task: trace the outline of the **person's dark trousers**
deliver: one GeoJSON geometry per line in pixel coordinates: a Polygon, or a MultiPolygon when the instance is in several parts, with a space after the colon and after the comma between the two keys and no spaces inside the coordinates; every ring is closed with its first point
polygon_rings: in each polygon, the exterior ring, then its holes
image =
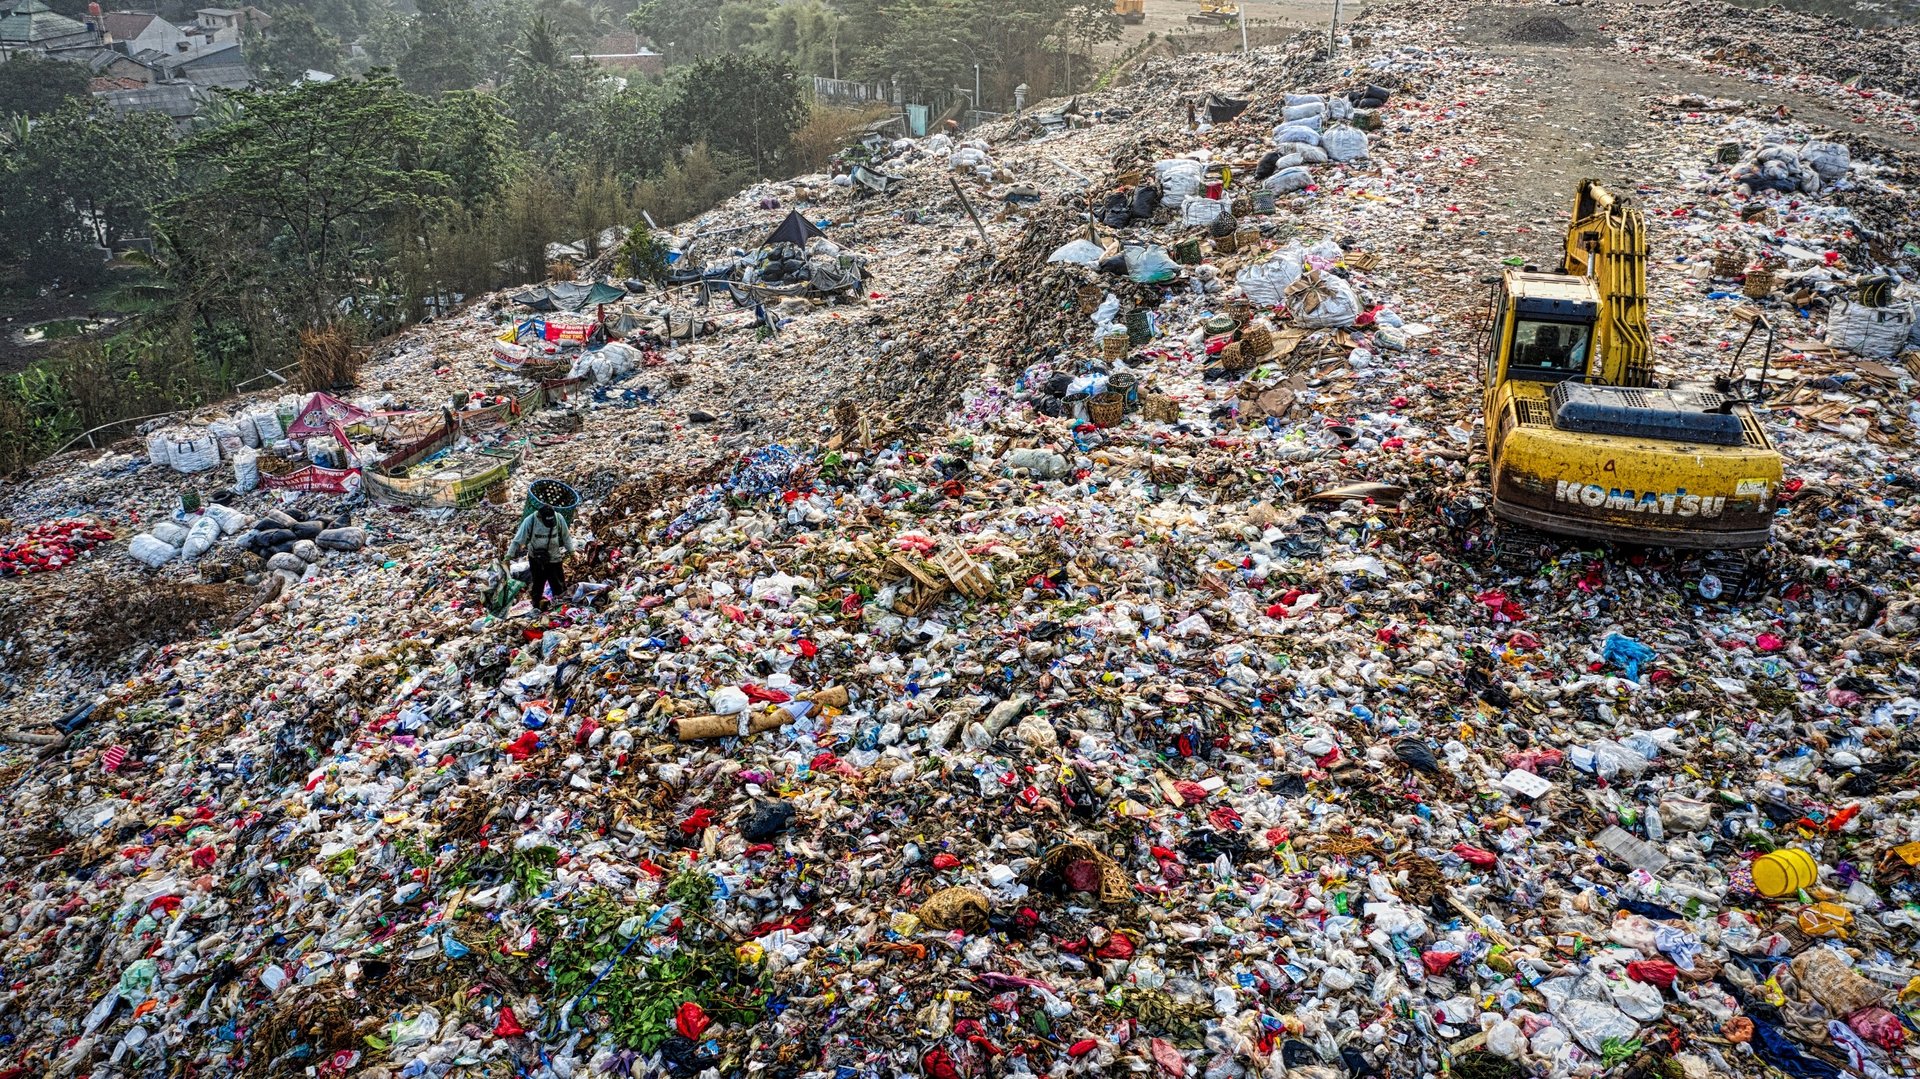
{"type": "Polygon", "coordinates": [[[533,606],[544,611],[547,604],[545,589],[550,583],[554,602],[559,602],[563,599],[565,586],[564,563],[546,560],[536,556],[529,559],[530,595],[533,606]]]}

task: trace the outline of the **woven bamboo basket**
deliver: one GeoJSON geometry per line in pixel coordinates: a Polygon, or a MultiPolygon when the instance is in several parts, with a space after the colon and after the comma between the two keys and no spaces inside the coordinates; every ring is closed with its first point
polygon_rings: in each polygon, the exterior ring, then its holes
{"type": "Polygon", "coordinates": [[[1093,398],[1089,406],[1089,417],[1095,425],[1102,428],[1115,427],[1123,421],[1125,410],[1125,398],[1120,394],[1109,391],[1100,394],[1093,398]]]}
{"type": "Polygon", "coordinates": [[[1223,368],[1229,371],[1243,371],[1252,366],[1251,358],[1247,357],[1240,343],[1236,341],[1228,343],[1217,356],[1223,368]]]}
{"type": "Polygon", "coordinates": [[[1149,422],[1170,423],[1178,422],[1180,413],[1178,404],[1172,397],[1156,394],[1143,394],[1142,399],[1141,415],[1149,422]]]}
{"type": "Polygon", "coordinates": [[[1196,238],[1187,238],[1177,242],[1171,250],[1171,254],[1175,261],[1183,265],[1192,265],[1200,263],[1204,257],[1200,241],[1196,238]]]}
{"type": "Polygon", "coordinates": [[[1239,342],[1243,354],[1258,358],[1265,355],[1272,350],[1273,340],[1271,331],[1263,326],[1255,326],[1244,331],[1239,342]]]}
{"type": "Polygon", "coordinates": [[[1225,306],[1226,313],[1238,323],[1244,324],[1251,319],[1254,313],[1254,307],[1250,299],[1241,296],[1230,299],[1225,306]]]}
{"type": "Polygon", "coordinates": [[[1216,239],[1234,234],[1238,231],[1238,222],[1236,216],[1229,212],[1221,212],[1208,226],[1209,234],[1216,239]]]}
{"type": "Polygon", "coordinates": [[[1771,295],[1775,287],[1775,277],[1772,269],[1763,267],[1748,272],[1743,287],[1744,294],[1751,298],[1760,299],[1771,295]]]}
{"type": "Polygon", "coordinates": [[[1242,227],[1237,234],[1237,245],[1240,251],[1250,251],[1256,247],[1261,239],[1259,229],[1242,227]]]}
{"type": "Polygon", "coordinates": [[[1108,335],[1102,339],[1102,355],[1107,361],[1123,359],[1129,352],[1131,348],[1131,337],[1125,333],[1115,333],[1108,335]]]}
{"type": "Polygon", "coordinates": [[[1231,211],[1236,218],[1243,218],[1251,215],[1254,211],[1253,199],[1246,195],[1241,195],[1234,198],[1231,205],[1231,211]]]}
{"type": "Polygon", "coordinates": [[[1238,236],[1234,234],[1223,235],[1212,238],[1213,249],[1216,254],[1227,255],[1236,253],[1239,249],[1238,236]]]}
{"type": "Polygon", "coordinates": [[[1076,297],[1077,308],[1086,309],[1093,309],[1098,307],[1105,294],[1105,289],[1097,284],[1086,284],[1079,287],[1076,297]]]}
{"type": "Polygon", "coordinates": [[[1130,342],[1134,344],[1145,344],[1152,339],[1152,326],[1149,314],[1146,310],[1137,308],[1128,312],[1123,318],[1123,323],[1127,329],[1130,342]]]}
{"type": "Polygon", "coordinates": [[[1739,276],[1743,265],[1742,259],[1735,253],[1722,251],[1715,254],[1712,263],[1712,276],[1719,278],[1731,278],[1739,276]]]}

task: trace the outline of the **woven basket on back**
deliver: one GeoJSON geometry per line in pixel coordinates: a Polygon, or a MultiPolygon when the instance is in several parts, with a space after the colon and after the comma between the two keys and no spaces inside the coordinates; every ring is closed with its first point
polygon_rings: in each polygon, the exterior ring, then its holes
{"type": "Polygon", "coordinates": [[[1273,342],[1271,330],[1263,326],[1256,326],[1245,330],[1241,336],[1240,343],[1243,354],[1258,358],[1265,355],[1272,350],[1273,342]]]}
{"type": "Polygon", "coordinates": [[[1125,399],[1121,394],[1109,391],[1094,396],[1089,406],[1089,417],[1095,425],[1102,428],[1108,428],[1116,426],[1124,420],[1125,399]]]}
{"type": "Polygon", "coordinates": [[[1775,277],[1773,271],[1767,268],[1760,268],[1748,272],[1743,287],[1744,294],[1751,298],[1760,299],[1771,295],[1775,287],[1775,277]]]}

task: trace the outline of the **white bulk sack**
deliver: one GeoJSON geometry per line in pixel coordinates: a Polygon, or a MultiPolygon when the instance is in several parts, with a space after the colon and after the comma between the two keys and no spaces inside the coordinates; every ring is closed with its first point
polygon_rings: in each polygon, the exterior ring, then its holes
{"type": "Polygon", "coordinates": [[[1864,358],[1879,359],[1890,358],[1904,348],[1914,327],[1914,314],[1910,305],[1897,305],[1880,308],[1870,308],[1853,301],[1843,301],[1830,312],[1826,332],[1827,344],[1864,358]]]}

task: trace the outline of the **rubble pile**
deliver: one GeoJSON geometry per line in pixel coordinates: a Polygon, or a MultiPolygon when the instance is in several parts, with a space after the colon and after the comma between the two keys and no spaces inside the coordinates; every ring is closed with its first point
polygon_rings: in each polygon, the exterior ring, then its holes
{"type": "Polygon", "coordinates": [[[1637,99],[1587,163],[1647,212],[1651,317],[1662,376],[1725,374],[1756,398],[1790,475],[1758,595],[1713,603],[1686,556],[1548,542],[1522,560],[1489,557],[1480,340],[1492,275],[1560,250],[1565,220],[1530,210],[1543,168],[1513,127],[1539,106],[1552,61],[1464,40],[1425,6],[1372,12],[1333,63],[1319,34],[1248,55],[1151,61],[1122,85],[966,134],[884,142],[846,182],[816,176],[752,189],[674,236],[762,234],[794,207],[861,265],[860,294],[753,293],[738,307],[683,287],[607,301],[622,341],[499,297],[389,342],[346,396],[232,402],[87,460],[52,460],[3,497],[16,529],[85,518],[91,547],[69,565],[8,578],[0,790],[19,825],[2,839],[0,1075],[1007,1076],[1121,1073],[1280,1077],[1909,1074],[1918,940],[1920,491],[1914,338],[1910,215],[1919,178],[1869,124],[1838,133],[1739,99],[1666,92],[1637,99]],[[579,493],[569,595],[544,615],[513,599],[504,547],[543,476],[579,493]]]}

